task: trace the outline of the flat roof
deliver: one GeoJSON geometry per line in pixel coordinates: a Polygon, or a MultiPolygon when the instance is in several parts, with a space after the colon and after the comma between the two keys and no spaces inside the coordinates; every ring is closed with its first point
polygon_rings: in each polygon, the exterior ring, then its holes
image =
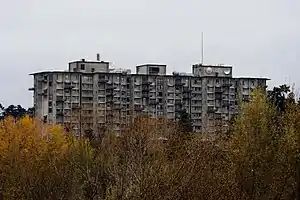
{"type": "Polygon", "coordinates": [[[231,65],[215,64],[217,65],[207,64],[193,64],[192,67],[199,67],[197,66],[202,67],[208,67],[217,68],[215,67],[222,68],[229,68],[227,67],[232,68],[234,67],[231,65]]]}
{"type": "Polygon", "coordinates": [[[105,61],[91,61],[83,60],[79,60],[77,61],[73,61],[69,62],[69,64],[78,63],[87,63],[100,64],[104,64],[102,63],[106,64],[109,64],[109,62],[105,61]]]}
{"type": "Polygon", "coordinates": [[[153,64],[149,63],[147,64],[143,64],[135,66],[137,67],[150,66],[168,66],[165,64],[157,64],[151,63],[153,64]]]}
{"type": "Polygon", "coordinates": [[[232,78],[239,79],[255,79],[268,80],[272,80],[270,78],[262,77],[234,77],[232,78]]]}
{"type": "MultiPolygon", "coordinates": [[[[93,74],[124,74],[121,72],[92,72],[94,73],[86,72],[79,72],[61,71],[42,71],[40,72],[36,72],[28,74],[31,75],[41,74],[52,73],[66,73],[71,74],[69,73],[86,74],[88,75],[93,74]]],[[[144,74],[128,73],[128,75],[135,76],[159,76],[172,77],[176,76],[183,77],[187,77],[204,78],[217,78],[215,77],[217,76],[199,76],[191,75],[185,74],[187,75],[181,74],[172,74],[156,75],[144,74]]],[[[217,77],[218,78],[244,79],[254,79],[267,80],[271,80],[270,78],[262,77],[225,77],[219,76],[221,77],[217,77]]]]}

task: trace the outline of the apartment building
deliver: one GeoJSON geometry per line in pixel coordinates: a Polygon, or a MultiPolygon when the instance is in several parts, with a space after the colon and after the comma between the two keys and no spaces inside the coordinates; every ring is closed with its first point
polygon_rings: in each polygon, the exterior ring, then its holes
{"type": "Polygon", "coordinates": [[[111,69],[108,62],[98,61],[88,61],[84,60],[70,62],[68,71],[48,71],[33,73],[34,81],[34,87],[30,89],[33,93],[36,116],[51,124],[63,124],[73,129],[74,133],[79,136],[87,130],[99,130],[108,127],[118,133],[137,116],[142,114],[154,117],[165,117],[172,120],[178,118],[181,110],[185,109],[191,116],[195,132],[206,132],[215,131],[217,127],[226,128],[229,119],[238,112],[240,103],[249,100],[249,96],[252,90],[259,86],[266,86],[267,78],[254,78],[246,77],[232,78],[232,66],[208,65],[196,64],[192,66],[192,73],[174,73],[170,75],[166,75],[166,65],[150,64],[136,66],[136,73],[132,74],[130,70],[117,69],[111,69]]]}

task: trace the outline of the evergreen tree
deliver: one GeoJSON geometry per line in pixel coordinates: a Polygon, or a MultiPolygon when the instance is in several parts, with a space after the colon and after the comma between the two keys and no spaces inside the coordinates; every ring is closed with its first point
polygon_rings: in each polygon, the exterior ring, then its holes
{"type": "Polygon", "coordinates": [[[180,131],[184,132],[185,133],[191,133],[193,131],[193,127],[191,117],[189,113],[184,109],[183,108],[180,112],[179,117],[179,123],[180,131]]]}
{"type": "Polygon", "coordinates": [[[287,101],[286,103],[286,96],[288,96],[291,91],[290,88],[290,86],[288,86],[285,84],[283,85],[278,86],[280,87],[274,87],[273,90],[269,91],[268,92],[268,98],[271,103],[275,105],[275,106],[279,112],[284,112],[287,101]]]}

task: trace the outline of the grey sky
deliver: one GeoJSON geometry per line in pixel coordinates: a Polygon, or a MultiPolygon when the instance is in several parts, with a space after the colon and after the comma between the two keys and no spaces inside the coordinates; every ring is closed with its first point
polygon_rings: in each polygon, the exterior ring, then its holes
{"type": "Polygon", "coordinates": [[[300,72],[297,57],[300,58],[300,0],[125,0],[4,0],[0,0],[0,62],[0,100],[4,105],[13,104],[21,104],[26,107],[32,106],[32,94],[27,90],[32,84],[32,79],[28,74],[39,70],[60,69],[66,69],[69,61],[83,58],[95,60],[97,51],[103,60],[113,62],[117,67],[134,69],[135,65],[150,62],[167,64],[169,74],[174,70],[191,72],[191,65],[200,61],[201,49],[201,32],[204,31],[204,41],[205,49],[204,64],[234,64],[234,76],[262,76],[272,78],[271,85],[294,82],[299,86],[300,82],[299,76],[300,72]]]}

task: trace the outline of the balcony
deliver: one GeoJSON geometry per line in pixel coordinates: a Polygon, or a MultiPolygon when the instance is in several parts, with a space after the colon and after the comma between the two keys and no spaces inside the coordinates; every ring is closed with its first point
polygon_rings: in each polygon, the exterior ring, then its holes
{"type": "MultiPolygon", "coordinates": [[[[195,114],[191,116],[191,119],[194,120],[201,120],[202,119],[201,114],[195,114]]],[[[194,113],[198,113],[196,112],[191,112],[194,113]]]]}
{"type": "Polygon", "coordinates": [[[178,81],[177,81],[175,82],[175,86],[184,86],[186,84],[178,81]]]}
{"type": "Polygon", "coordinates": [[[149,86],[143,86],[142,89],[142,91],[148,92],[150,90],[149,86]]]}
{"type": "Polygon", "coordinates": [[[70,82],[69,84],[67,83],[64,84],[64,89],[69,89],[69,90],[74,88],[74,86],[72,86],[70,82]]]}
{"type": "Polygon", "coordinates": [[[224,88],[228,88],[234,85],[231,83],[226,82],[228,83],[223,83],[222,87],[224,88]]]}
{"type": "Polygon", "coordinates": [[[71,107],[73,109],[80,109],[80,105],[78,104],[72,104],[71,107]]]}
{"type": "Polygon", "coordinates": [[[215,114],[215,119],[218,120],[222,120],[223,119],[221,114],[215,114]]]}
{"type": "Polygon", "coordinates": [[[94,96],[93,93],[90,93],[82,92],[82,97],[93,97],[94,96]]]}
{"type": "Polygon", "coordinates": [[[213,106],[209,106],[207,110],[208,113],[215,113],[215,108],[213,106]]]}
{"type": "MultiPolygon", "coordinates": [[[[198,114],[202,113],[202,109],[193,109],[192,108],[191,113],[196,113],[194,114],[200,113],[198,114]]],[[[201,118],[200,116],[199,118],[201,118]]]]}
{"type": "Polygon", "coordinates": [[[48,95],[48,90],[46,89],[44,89],[42,93],[45,97],[46,96],[48,95]]]}
{"type": "Polygon", "coordinates": [[[229,97],[226,95],[227,96],[223,96],[222,99],[224,101],[229,101],[229,97]]]}
{"type": "Polygon", "coordinates": [[[159,103],[155,100],[157,99],[150,99],[149,101],[149,105],[155,105],[159,103]]]}
{"type": "Polygon", "coordinates": [[[139,105],[135,105],[134,108],[135,111],[142,111],[143,110],[143,106],[139,105]]]}
{"type": "Polygon", "coordinates": [[[187,87],[184,87],[183,89],[183,93],[189,93],[193,91],[187,87]]]}
{"type": "Polygon", "coordinates": [[[56,114],[56,116],[64,116],[64,115],[63,111],[57,111],[56,114]]]}
{"type": "Polygon", "coordinates": [[[185,99],[190,99],[191,97],[191,95],[187,94],[183,94],[182,98],[185,99]]]}
{"type": "Polygon", "coordinates": [[[215,97],[216,100],[222,100],[223,99],[221,94],[216,94],[215,97]]]}
{"type": "Polygon", "coordinates": [[[230,105],[231,104],[227,101],[223,101],[223,103],[222,107],[227,107],[227,109],[230,105]]]}
{"type": "Polygon", "coordinates": [[[57,102],[64,102],[64,100],[63,96],[57,96],[56,99],[57,102]]]}
{"type": "Polygon", "coordinates": [[[217,94],[221,94],[223,92],[221,88],[215,88],[215,93],[217,94]]]}
{"type": "Polygon", "coordinates": [[[149,98],[149,93],[144,93],[143,91],[142,96],[144,98],[149,98]]]}

